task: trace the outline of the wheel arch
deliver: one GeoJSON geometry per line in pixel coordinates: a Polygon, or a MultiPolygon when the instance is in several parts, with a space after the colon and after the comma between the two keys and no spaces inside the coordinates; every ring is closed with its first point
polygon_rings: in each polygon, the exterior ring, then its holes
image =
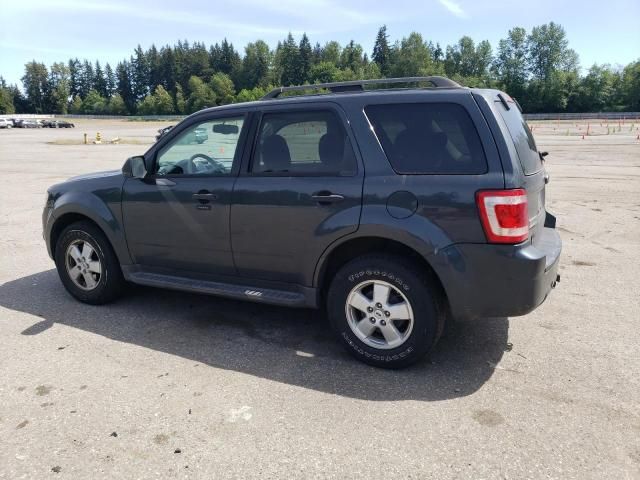
{"type": "Polygon", "coordinates": [[[97,218],[90,213],[78,208],[70,208],[70,206],[65,206],[66,208],[56,212],[52,223],[49,229],[49,233],[47,239],[49,250],[54,255],[56,244],[61,234],[65,228],[74,223],[81,221],[85,221],[90,223],[100,230],[105,236],[115,254],[120,264],[127,264],[131,263],[126,243],[123,238],[119,240],[114,232],[110,229],[109,224],[115,219],[103,219],[97,218]]]}
{"type": "Polygon", "coordinates": [[[431,277],[437,287],[448,310],[449,304],[446,290],[442,281],[436,271],[427,259],[424,254],[412,247],[398,240],[380,236],[367,235],[348,239],[335,246],[324,254],[318,262],[315,273],[314,284],[318,289],[322,302],[332,278],[341,266],[352,259],[363,255],[376,253],[396,255],[409,260],[431,277]]]}

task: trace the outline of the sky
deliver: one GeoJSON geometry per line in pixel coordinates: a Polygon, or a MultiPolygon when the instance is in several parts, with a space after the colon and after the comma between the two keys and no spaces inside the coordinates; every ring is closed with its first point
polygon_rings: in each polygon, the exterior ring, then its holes
{"type": "Polygon", "coordinates": [[[226,1],[174,0],[0,0],[0,74],[9,83],[20,83],[25,63],[34,59],[49,65],[56,61],[66,61],[72,57],[114,64],[131,55],[138,44],[145,48],[175,43],[180,39],[204,42],[208,45],[227,39],[241,52],[247,42],[263,39],[273,47],[291,31],[297,39],[306,31],[312,43],[337,40],[343,45],[354,39],[370,54],[379,27],[386,23],[391,42],[417,30],[425,39],[445,45],[454,43],[465,34],[477,41],[488,39],[495,51],[499,40],[515,25],[529,30],[534,26],[553,21],[565,27],[571,48],[578,52],[583,68],[598,62],[621,66],[640,58],[640,0],[588,0],[574,1],[552,0],[399,0],[379,2],[368,0],[241,0],[226,1]]]}

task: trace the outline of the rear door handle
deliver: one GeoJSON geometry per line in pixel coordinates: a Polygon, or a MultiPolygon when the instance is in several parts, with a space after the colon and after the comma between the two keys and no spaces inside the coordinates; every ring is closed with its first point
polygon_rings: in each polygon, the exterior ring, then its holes
{"type": "Polygon", "coordinates": [[[339,194],[334,194],[327,192],[328,193],[321,192],[314,194],[310,197],[319,204],[327,204],[336,203],[344,200],[344,196],[339,194]]]}

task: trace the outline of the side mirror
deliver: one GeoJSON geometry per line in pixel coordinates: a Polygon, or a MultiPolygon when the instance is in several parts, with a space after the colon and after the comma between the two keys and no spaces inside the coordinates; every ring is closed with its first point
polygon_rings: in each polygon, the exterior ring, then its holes
{"type": "Polygon", "coordinates": [[[145,177],[147,173],[144,158],[143,156],[135,156],[127,159],[125,163],[122,168],[122,172],[124,176],[134,178],[139,178],[141,179],[145,177]]]}

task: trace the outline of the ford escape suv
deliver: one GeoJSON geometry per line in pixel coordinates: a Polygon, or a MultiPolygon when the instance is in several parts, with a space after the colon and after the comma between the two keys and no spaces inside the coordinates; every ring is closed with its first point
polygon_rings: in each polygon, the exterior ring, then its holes
{"type": "Polygon", "coordinates": [[[79,301],[98,305],[116,299],[127,282],[297,307],[325,307],[335,332],[350,353],[369,364],[399,368],[422,358],[437,342],[447,318],[525,315],[541,304],[559,279],[557,272],[561,243],[553,216],[545,211],[545,185],[548,180],[543,160],[516,101],[498,90],[464,88],[444,77],[414,77],[277,88],[259,101],[206,109],[187,117],[158,140],[144,155],[128,159],[121,170],[77,177],[49,188],[43,215],[44,239],[65,287],[79,301]]]}

